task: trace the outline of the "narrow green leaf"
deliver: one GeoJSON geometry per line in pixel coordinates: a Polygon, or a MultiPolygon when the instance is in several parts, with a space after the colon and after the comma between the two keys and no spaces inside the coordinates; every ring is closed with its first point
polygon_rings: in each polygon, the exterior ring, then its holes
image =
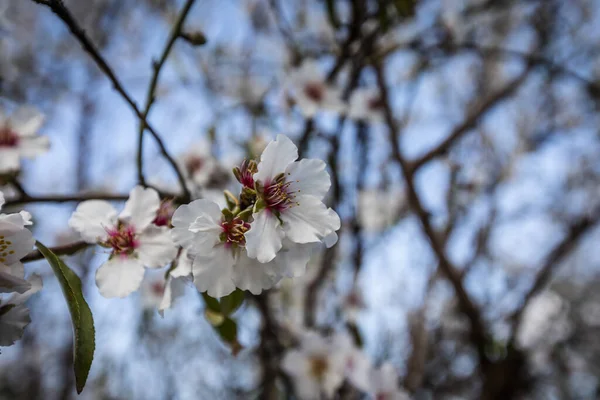
{"type": "Polygon", "coordinates": [[[93,359],[95,347],[95,333],[92,313],[86,301],[83,296],[81,280],[61,259],[39,242],[36,242],[36,246],[51,266],[60,284],[70,312],[73,324],[74,338],[74,369],[77,393],[81,393],[85,385],[93,359]]]}
{"type": "Polygon", "coordinates": [[[202,295],[206,305],[209,310],[219,313],[221,312],[221,308],[219,303],[218,300],[212,297],[205,292],[203,292],[202,295]]]}
{"type": "Polygon", "coordinates": [[[221,313],[226,316],[228,316],[235,312],[239,307],[243,304],[245,297],[244,291],[240,290],[241,289],[236,289],[235,291],[228,295],[220,299],[220,303],[221,313]]]}
{"type": "Polygon", "coordinates": [[[231,318],[227,317],[222,324],[215,328],[215,329],[220,336],[231,348],[232,353],[234,356],[238,354],[241,349],[242,351],[243,347],[238,341],[237,338],[237,323],[231,318]]]}

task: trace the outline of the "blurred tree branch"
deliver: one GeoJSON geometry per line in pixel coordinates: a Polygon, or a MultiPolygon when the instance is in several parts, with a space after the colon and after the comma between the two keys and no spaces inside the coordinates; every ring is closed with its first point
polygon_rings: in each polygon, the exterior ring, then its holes
{"type": "Polygon", "coordinates": [[[185,178],[178,165],[174,159],[167,150],[165,145],[159,134],[156,131],[148,122],[133,99],[127,92],[107,62],[100,54],[85,32],[77,23],[69,11],[64,5],[62,0],[31,0],[37,3],[49,7],[51,11],[61,19],[69,29],[73,35],[79,42],[83,48],[91,57],[112,83],[114,88],[123,98],[155,139],[163,156],[169,162],[176,174],[184,194],[184,198],[190,199],[190,193],[186,183],[185,178]]]}
{"type": "Polygon", "coordinates": [[[176,41],[182,34],[184,22],[196,0],[187,0],[174,24],[171,29],[170,33],[164,48],[158,61],[154,61],[152,66],[153,73],[147,93],[145,105],[139,122],[137,156],[137,164],[138,180],[140,184],[145,185],[146,183],[143,171],[143,142],[145,129],[148,127],[146,122],[155,99],[155,93],[161,71],[176,41]]]}

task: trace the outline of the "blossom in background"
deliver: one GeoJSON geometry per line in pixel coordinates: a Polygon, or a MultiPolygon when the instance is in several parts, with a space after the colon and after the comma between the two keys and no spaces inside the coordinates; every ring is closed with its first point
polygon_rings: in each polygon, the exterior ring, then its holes
{"type": "Polygon", "coordinates": [[[358,197],[358,220],[363,229],[368,232],[379,232],[386,228],[395,224],[407,208],[406,196],[404,190],[394,189],[382,190],[374,189],[370,189],[359,192],[358,197]]]}
{"type": "Polygon", "coordinates": [[[284,135],[279,134],[275,140],[270,142],[262,154],[258,169],[253,177],[258,194],[258,198],[254,207],[253,220],[249,230],[245,230],[246,248],[249,256],[263,263],[273,260],[282,247],[284,237],[293,243],[302,244],[320,242],[340,228],[340,219],[335,211],[325,206],[323,199],[331,184],[324,161],[314,159],[304,159],[297,161],[298,151],[293,142],[284,135]]]}
{"type": "Polygon", "coordinates": [[[314,332],[307,332],[301,338],[300,347],[286,352],[282,361],[282,368],[293,380],[297,395],[301,399],[311,400],[325,398],[333,398],[335,393],[343,383],[346,371],[346,353],[327,339],[314,332]]]}
{"type": "Polygon", "coordinates": [[[30,107],[23,106],[18,108],[8,116],[0,109],[0,173],[12,173],[20,170],[20,160],[23,158],[33,158],[47,151],[49,147],[49,141],[47,137],[37,135],[38,130],[40,129],[44,121],[44,116],[36,110],[30,107]]]}
{"type": "Polygon", "coordinates": [[[31,322],[29,314],[29,310],[23,303],[30,297],[42,289],[42,280],[40,276],[34,274],[28,279],[29,289],[23,293],[14,293],[10,295],[4,295],[0,299],[0,346],[10,346],[20,339],[26,326],[31,322]]]}
{"type": "Polygon", "coordinates": [[[371,388],[369,391],[373,400],[409,400],[410,398],[408,394],[399,386],[398,379],[398,375],[394,367],[390,363],[385,363],[378,369],[372,371],[370,383],[371,388]]]}
{"type": "Polygon", "coordinates": [[[541,293],[532,299],[524,310],[523,321],[516,336],[518,346],[525,349],[532,349],[538,347],[550,347],[566,338],[570,332],[571,326],[568,320],[568,306],[560,295],[552,291],[546,291],[541,293]]]}
{"type": "Polygon", "coordinates": [[[92,200],[79,203],[68,224],[82,235],[83,240],[89,243],[96,243],[112,250],[109,260],[100,267],[96,274],[96,283],[101,294],[106,297],[125,297],[139,288],[144,276],[144,266],[151,268],[160,268],[174,260],[178,249],[172,240],[167,227],[159,227],[153,224],[160,206],[160,198],[155,190],[136,186],[132,191],[123,211],[119,214],[109,202],[97,200],[92,200]]]}
{"type": "MultiPolygon", "coordinates": [[[[4,214],[0,214],[0,293],[7,293],[14,292],[23,293],[32,287],[24,278],[24,270],[23,265],[19,262],[33,247],[35,241],[31,232],[25,227],[31,224],[29,213],[23,212],[22,213],[4,214]]],[[[0,192],[0,210],[5,202],[2,192],[0,192]]]]}
{"type": "Polygon", "coordinates": [[[236,287],[256,294],[275,285],[283,276],[295,276],[301,274],[310,256],[310,248],[291,245],[282,251],[279,258],[269,263],[260,263],[248,257],[245,250],[246,240],[244,235],[250,228],[250,224],[238,216],[225,217],[217,203],[204,199],[199,199],[178,208],[172,218],[173,228],[172,232],[174,240],[185,249],[193,260],[192,273],[197,288],[202,292],[206,291],[211,297],[222,297],[234,291],[236,287]]]}
{"type": "Polygon", "coordinates": [[[353,91],[349,100],[348,117],[353,119],[367,122],[378,123],[383,121],[384,117],[382,100],[378,89],[374,88],[360,88],[353,91]]]}
{"type": "Polygon", "coordinates": [[[212,174],[215,172],[218,166],[218,162],[211,153],[211,147],[209,142],[200,142],[188,148],[190,149],[179,158],[179,163],[183,170],[188,181],[194,186],[204,187],[211,179],[212,174]]]}
{"type": "Polygon", "coordinates": [[[165,275],[165,271],[151,271],[157,273],[146,274],[142,286],[141,291],[142,305],[144,309],[157,309],[160,315],[163,316],[165,310],[170,308],[173,302],[184,294],[185,286],[188,277],[191,273],[191,262],[186,251],[182,251],[177,260],[176,267],[168,270],[165,275]]]}
{"type": "Polygon", "coordinates": [[[306,59],[300,67],[290,72],[288,79],[288,85],[291,92],[290,94],[292,102],[298,106],[303,115],[310,118],[316,115],[320,111],[344,112],[345,106],[341,98],[341,91],[327,83],[323,74],[316,60],[306,59]]]}

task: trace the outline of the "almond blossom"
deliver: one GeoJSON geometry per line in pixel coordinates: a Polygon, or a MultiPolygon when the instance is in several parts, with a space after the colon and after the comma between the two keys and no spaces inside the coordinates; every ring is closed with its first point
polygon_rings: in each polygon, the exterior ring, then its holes
{"type": "Polygon", "coordinates": [[[349,118],[366,122],[377,123],[383,122],[384,118],[383,109],[383,105],[379,91],[375,88],[360,88],[353,91],[350,97],[349,103],[348,114],[347,114],[349,118]]]}
{"type": "Polygon", "coordinates": [[[245,234],[250,228],[250,224],[238,215],[225,216],[216,203],[205,199],[200,199],[178,208],[174,214],[172,221],[173,227],[172,232],[174,240],[185,249],[193,260],[192,273],[197,288],[202,292],[206,291],[211,297],[223,297],[234,291],[236,287],[256,294],[275,285],[283,276],[294,276],[302,274],[310,256],[310,249],[305,246],[297,246],[292,244],[281,252],[279,258],[269,263],[259,263],[249,258],[245,250],[246,240],[245,234]]]}
{"type": "MultiPolygon", "coordinates": [[[[24,279],[24,272],[23,265],[19,262],[33,247],[35,241],[32,234],[25,226],[30,225],[30,215],[25,212],[20,213],[6,214],[0,214],[0,293],[7,293],[14,292],[23,293],[31,288],[31,284],[24,279]]],[[[5,202],[4,195],[0,191],[0,210],[5,202]]]]}
{"type": "Polygon", "coordinates": [[[303,159],[298,162],[298,149],[290,139],[281,134],[268,144],[262,155],[256,172],[253,176],[258,198],[254,207],[253,221],[245,233],[246,247],[249,257],[255,258],[263,264],[273,260],[282,247],[284,238],[294,243],[301,244],[320,242],[326,238],[329,245],[333,234],[340,228],[341,223],[338,214],[322,202],[331,184],[324,161],[314,159],[303,159]]]}
{"type": "Polygon", "coordinates": [[[0,173],[12,173],[20,170],[20,160],[23,158],[33,158],[47,151],[49,147],[49,142],[47,137],[43,136],[37,136],[37,132],[41,127],[44,121],[44,116],[36,110],[30,107],[23,106],[18,108],[8,116],[0,109],[0,173]]]}
{"type": "Polygon", "coordinates": [[[171,262],[176,257],[177,249],[170,236],[168,227],[160,227],[153,224],[161,203],[158,193],[154,190],[136,186],[131,192],[125,207],[120,214],[106,201],[92,200],[79,203],[68,224],[82,235],[83,240],[89,243],[95,243],[112,250],[109,259],[98,269],[96,275],[96,283],[101,294],[106,297],[125,297],[139,288],[144,276],[144,267],[159,268],[171,262]]]}
{"type": "Polygon", "coordinates": [[[371,388],[369,392],[372,396],[371,398],[375,400],[409,400],[410,398],[406,392],[400,388],[398,381],[398,375],[394,367],[390,363],[385,363],[379,369],[371,371],[371,388]]]}
{"type": "Polygon", "coordinates": [[[288,350],[282,361],[282,369],[293,379],[296,392],[299,398],[309,400],[327,398],[333,398],[335,393],[343,383],[345,377],[346,363],[346,353],[332,343],[331,339],[324,338],[315,332],[307,332],[301,337],[299,349],[288,350]]]}
{"type": "Polygon", "coordinates": [[[288,84],[291,90],[291,99],[299,108],[302,113],[305,117],[313,117],[320,111],[344,112],[345,106],[341,98],[341,91],[327,83],[323,74],[316,60],[306,59],[300,67],[290,72],[288,80],[288,84]]]}
{"type": "Polygon", "coordinates": [[[0,346],[10,346],[20,339],[26,326],[31,322],[29,314],[29,310],[23,303],[42,288],[42,278],[34,273],[27,281],[29,288],[22,293],[14,293],[5,297],[0,298],[0,346]]]}
{"type": "Polygon", "coordinates": [[[150,275],[146,274],[143,282],[141,291],[143,308],[151,310],[157,309],[160,315],[163,316],[165,310],[170,308],[173,302],[184,294],[185,284],[187,278],[191,273],[191,261],[188,257],[186,252],[182,252],[177,261],[175,268],[169,269],[166,273],[163,271],[150,271],[155,273],[150,275]]]}

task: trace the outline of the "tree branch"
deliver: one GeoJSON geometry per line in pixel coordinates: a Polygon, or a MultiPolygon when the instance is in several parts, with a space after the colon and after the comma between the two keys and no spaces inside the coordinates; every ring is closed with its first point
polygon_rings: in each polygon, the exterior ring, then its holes
{"type": "Polygon", "coordinates": [[[507,84],[504,88],[477,105],[472,113],[458,126],[436,147],[425,154],[418,158],[408,165],[412,175],[418,169],[428,162],[442,155],[446,154],[453,144],[476,125],[481,118],[496,105],[516,91],[516,90],[525,80],[528,75],[529,69],[527,68],[519,77],[507,84]]]}
{"type": "Polygon", "coordinates": [[[145,185],[145,180],[143,172],[143,145],[144,133],[147,126],[146,122],[155,99],[155,93],[159,78],[160,73],[178,37],[181,37],[184,22],[191,8],[196,0],[187,0],[170,32],[169,36],[161,55],[158,61],[153,62],[153,73],[148,90],[144,110],[140,119],[138,134],[137,161],[138,180],[140,184],[145,185]]]}
{"type": "Polygon", "coordinates": [[[8,201],[3,205],[6,207],[34,203],[56,203],[79,202],[89,200],[123,201],[125,201],[129,198],[129,194],[89,193],[84,193],[86,194],[64,195],[26,196],[22,196],[13,200],[8,201]]]}
{"type": "Polygon", "coordinates": [[[116,91],[120,94],[151,134],[154,138],[159,147],[161,153],[170,164],[175,172],[184,193],[184,198],[189,199],[191,196],[186,184],[185,178],[176,162],[166,149],[165,145],[160,136],[152,126],[148,122],[138,107],[133,99],[127,92],[111,68],[88,37],[85,32],[77,23],[70,12],[64,5],[62,0],[31,0],[36,3],[44,5],[50,8],[52,12],[60,18],[79,42],[83,48],[91,57],[100,69],[112,83],[116,91]]]}
{"type": "MultiPolygon", "coordinates": [[[[49,249],[56,255],[59,256],[68,255],[72,255],[79,251],[80,251],[93,245],[82,241],[78,241],[71,244],[61,246],[57,246],[49,249]]],[[[44,256],[38,250],[34,250],[26,255],[21,261],[23,263],[31,262],[39,260],[44,259],[44,256]]]]}
{"type": "Polygon", "coordinates": [[[460,273],[452,264],[446,256],[443,244],[430,222],[428,212],[424,209],[416,190],[410,165],[401,154],[398,138],[399,132],[390,104],[390,99],[382,65],[374,64],[378,86],[381,94],[381,98],[385,119],[389,132],[393,156],[399,164],[406,183],[409,204],[419,219],[423,230],[429,241],[432,249],[438,260],[439,268],[452,285],[458,299],[460,308],[470,321],[470,337],[477,350],[481,364],[487,363],[487,358],[485,354],[485,349],[487,338],[486,330],[479,309],[471,299],[463,285],[460,273]]]}

